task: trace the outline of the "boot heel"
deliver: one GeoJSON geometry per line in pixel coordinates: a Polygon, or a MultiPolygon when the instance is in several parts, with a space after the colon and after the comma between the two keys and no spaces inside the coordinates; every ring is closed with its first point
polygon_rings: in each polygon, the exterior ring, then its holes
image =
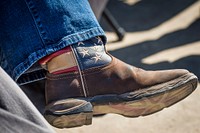
{"type": "Polygon", "coordinates": [[[54,102],[46,106],[44,115],[47,121],[53,126],[59,128],[68,128],[75,127],[92,124],[93,111],[93,107],[91,103],[84,100],[76,99],[64,99],[66,100],[62,100],[54,102]]]}
{"type": "Polygon", "coordinates": [[[68,128],[77,127],[85,125],[89,125],[92,124],[92,118],[93,114],[92,112],[88,112],[86,113],[82,113],[69,115],[55,116],[50,115],[46,116],[45,117],[48,122],[53,126],[59,128],[68,128]]]}
{"type": "Polygon", "coordinates": [[[86,116],[85,125],[91,125],[92,123],[93,113],[87,113],[86,116]]]}

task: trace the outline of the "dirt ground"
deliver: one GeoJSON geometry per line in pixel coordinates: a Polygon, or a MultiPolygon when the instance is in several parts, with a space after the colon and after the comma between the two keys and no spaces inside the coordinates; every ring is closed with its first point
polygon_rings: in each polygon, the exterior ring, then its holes
{"type": "MultiPolygon", "coordinates": [[[[113,55],[130,64],[147,69],[154,69],[152,70],[160,69],[183,68],[187,69],[196,74],[200,79],[200,1],[190,0],[171,0],[167,1],[153,0],[149,1],[131,0],[111,0],[108,5],[108,7],[121,25],[127,31],[124,40],[120,42],[116,42],[117,39],[115,35],[105,22],[103,19],[101,23],[106,32],[108,39],[108,43],[107,48],[113,55]]],[[[59,133],[134,133],[200,133],[200,84],[199,87],[187,98],[171,107],[165,109],[152,115],[138,118],[126,118],[119,115],[111,114],[98,118],[93,118],[93,124],[89,126],[85,126],[77,128],[65,129],[54,129],[59,133]]]]}
{"type": "Polygon", "coordinates": [[[94,118],[93,120],[93,124],[90,126],[85,126],[77,128],[67,129],[61,130],[57,129],[55,130],[59,133],[134,133],[187,133],[200,133],[200,104],[199,100],[200,88],[199,86],[196,91],[194,93],[184,100],[178,103],[171,107],[165,109],[159,112],[152,115],[143,117],[135,118],[126,118],[122,116],[111,114],[104,116],[100,118],[94,118]]]}

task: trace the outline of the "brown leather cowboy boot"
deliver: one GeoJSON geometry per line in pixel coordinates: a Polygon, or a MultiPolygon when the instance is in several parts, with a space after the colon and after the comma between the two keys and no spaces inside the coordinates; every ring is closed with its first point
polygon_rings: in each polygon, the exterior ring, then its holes
{"type": "Polygon", "coordinates": [[[103,43],[99,37],[87,41],[72,45],[64,50],[59,54],[45,61],[49,73],[47,73],[46,90],[46,99],[47,107],[45,113],[46,119],[54,126],[62,128],[67,127],[86,125],[91,123],[92,114],[97,114],[114,113],[129,117],[135,117],[148,115],[154,113],[172,105],[183,99],[193,92],[197,85],[197,77],[193,74],[185,70],[180,69],[159,71],[147,71],[127,64],[106,53],[103,43]]]}

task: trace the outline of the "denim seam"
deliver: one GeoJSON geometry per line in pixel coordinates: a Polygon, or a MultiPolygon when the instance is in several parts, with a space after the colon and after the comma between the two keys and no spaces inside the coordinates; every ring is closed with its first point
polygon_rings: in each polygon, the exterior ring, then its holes
{"type": "MultiPolygon", "coordinates": [[[[84,37],[84,34],[87,34],[91,32],[92,30],[101,29],[101,27],[94,27],[96,28],[92,28],[86,31],[82,32],[78,34],[76,33],[63,37],[58,43],[52,44],[51,45],[53,46],[61,43],[65,40],[67,39],[68,40],[72,39],[74,35],[75,37],[76,35],[82,37],[80,38],[84,37]]],[[[103,30],[102,30],[100,31],[99,31],[101,35],[104,35],[105,37],[105,34],[103,30]]],[[[77,43],[81,41],[85,41],[85,39],[82,39],[76,42],[75,43],[77,43]]],[[[70,43],[73,44],[74,44],[74,43],[70,43]]],[[[95,37],[94,35],[93,37],[95,37]]],[[[48,48],[47,46],[46,48],[48,48]]]]}
{"type": "Polygon", "coordinates": [[[37,30],[41,40],[42,40],[43,44],[44,47],[45,45],[45,40],[47,40],[46,34],[45,30],[43,30],[41,21],[39,17],[39,15],[35,7],[34,6],[33,2],[30,0],[24,0],[26,4],[33,19],[35,23],[35,26],[37,30]]]}
{"type": "Polygon", "coordinates": [[[25,61],[20,63],[19,65],[14,68],[12,75],[11,75],[14,79],[16,82],[20,75],[27,70],[31,66],[40,59],[45,56],[63,48],[70,45],[77,43],[81,41],[87,40],[93,37],[101,35],[101,36],[105,36],[105,34],[101,27],[96,27],[89,29],[83,32],[78,33],[63,37],[59,42],[49,45],[49,46],[39,50],[35,51],[29,55],[25,61]],[[48,51],[48,49],[51,49],[51,51],[48,51]],[[32,57],[32,61],[31,59],[32,57]]]}

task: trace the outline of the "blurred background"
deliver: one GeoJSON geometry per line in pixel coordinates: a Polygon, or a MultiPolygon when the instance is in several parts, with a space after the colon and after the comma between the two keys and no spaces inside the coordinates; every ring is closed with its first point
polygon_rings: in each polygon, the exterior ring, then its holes
{"type": "MultiPolygon", "coordinates": [[[[95,8],[102,9],[103,13],[102,17],[99,19],[101,25],[106,32],[108,39],[107,49],[111,54],[127,63],[150,70],[180,68],[185,68],[196,74],[200,78],[200,1],[196,0],[119,0],[109,0],[107,4],[107,1],[102,8],[98,3],[95,8]],[[114,24],[118,29],[119,34],[114,29],[109,19],[114,20],[114,24]]],[[[101,117],[93,118],[93,125],[67,129],[54,129],[59,133],[125,133],[173,133],[200,133],[200,86],[187,98],[171,107],[165,109],[152,115],[138,118],[126,118],[120,115],[110,114],[101,117]]],[[[101,3],[105,0],[95,0],[101,3]]],[[[98,12],[98,18],[102,14],[98,12]]]]}

